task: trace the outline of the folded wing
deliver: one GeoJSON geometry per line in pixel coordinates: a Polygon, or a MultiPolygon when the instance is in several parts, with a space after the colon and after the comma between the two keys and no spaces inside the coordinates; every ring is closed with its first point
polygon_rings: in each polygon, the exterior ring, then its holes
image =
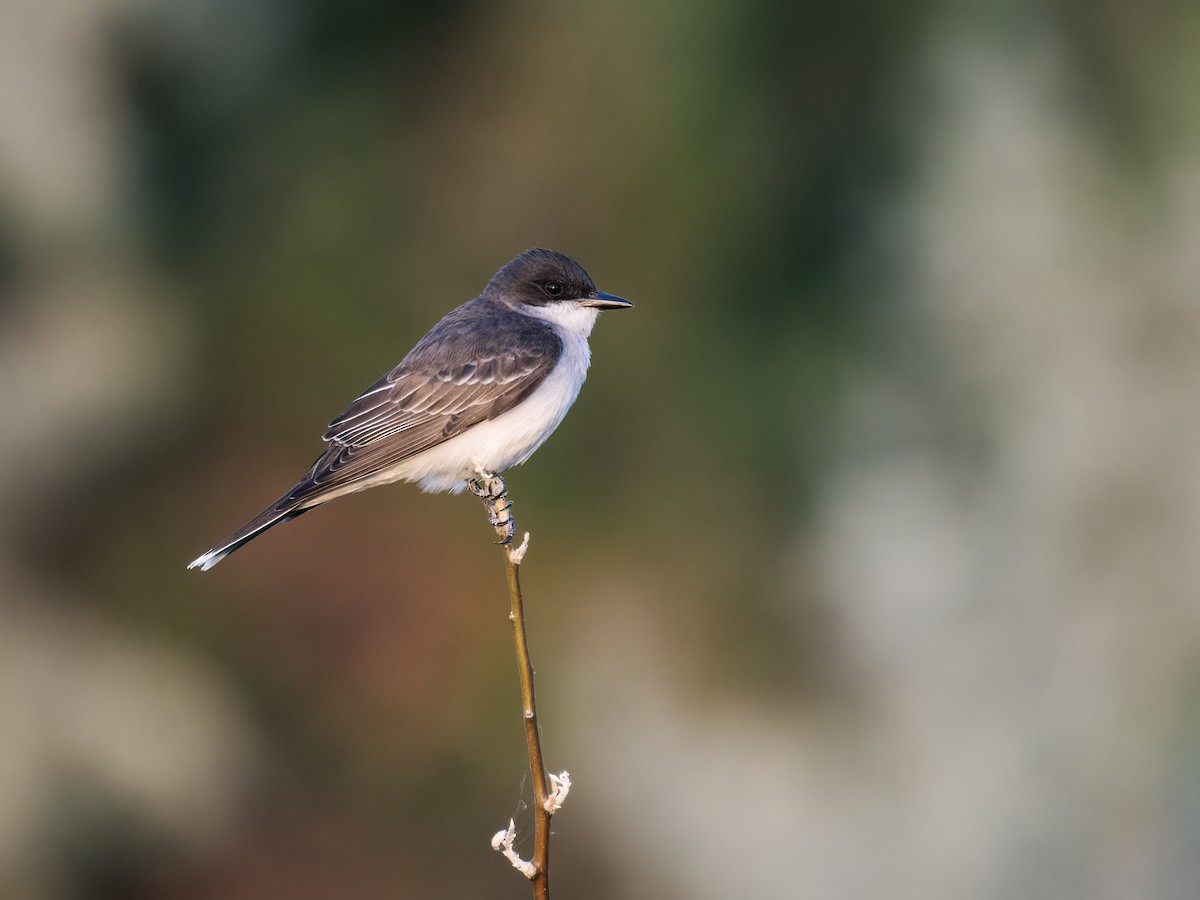
{"type": "Polygon", "coordinates": [[[323,438],[331,445],[314,464],[307,477],[288,494],[287,500],[303,502],[318,494],[364,479],[457,435],[480,422],[498,417],[521,401],[540,385],[556,362],[561,349],[561,343],[555,353],[505,352],[430,371],[402,364],[366,391],[332,422],[323,438]]]}

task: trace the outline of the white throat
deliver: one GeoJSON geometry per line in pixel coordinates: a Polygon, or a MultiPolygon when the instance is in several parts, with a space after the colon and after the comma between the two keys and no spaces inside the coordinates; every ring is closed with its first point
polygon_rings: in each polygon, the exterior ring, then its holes
{"type": "Polygon", "coordinates": [[[585,306],[573,301],[562,301],[541,306],[533,305],[521,305],[519,311],[523,314],[543,320],[553,325],[565,342],[571,338],[581,338],[586,340],[593,328],[600,310],[594,307],[585,306]]]}

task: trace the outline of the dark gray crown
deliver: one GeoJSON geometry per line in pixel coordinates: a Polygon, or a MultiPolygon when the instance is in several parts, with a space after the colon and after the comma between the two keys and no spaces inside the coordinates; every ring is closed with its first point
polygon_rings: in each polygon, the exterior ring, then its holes
{"type": "Polygon", "coordinates": [[[596,291],[595,285],[585,269],[568,256],[553,250],[542,248],[532,248],[523,252],[499,270],[488,283],[483,296],[508,299],[535,305],[583,299],[596,291]]]}

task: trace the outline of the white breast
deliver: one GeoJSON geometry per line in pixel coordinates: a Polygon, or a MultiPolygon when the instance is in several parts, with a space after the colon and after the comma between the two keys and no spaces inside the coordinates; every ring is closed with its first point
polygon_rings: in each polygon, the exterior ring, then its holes
{"type": "Polygon", "coordinates": [[[564,345],[558,363],[539,386],[524,401],[495,419],[480,423],[448,441],[415,455],[362,487],[395,480],[419,481],[425,491],[461,491],[478,466],[496,474],[526,461],[557,427],[575,400],[585,379],[590,360],[589,336],[599,310],[570,304],[554,304],[548,307],[522,310],[547,321],[555,328],[564,345]]]}

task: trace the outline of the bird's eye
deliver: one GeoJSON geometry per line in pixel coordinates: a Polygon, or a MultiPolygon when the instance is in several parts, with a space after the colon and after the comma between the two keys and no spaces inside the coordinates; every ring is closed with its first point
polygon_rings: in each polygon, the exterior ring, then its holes
{"type": "Polygon", "coordinates": [[[546,282],[543,287],[547,294],[552,297],[557,297],[561,295],[563,291],[563,285],[557,281],[552,280],[546,282]]]}

